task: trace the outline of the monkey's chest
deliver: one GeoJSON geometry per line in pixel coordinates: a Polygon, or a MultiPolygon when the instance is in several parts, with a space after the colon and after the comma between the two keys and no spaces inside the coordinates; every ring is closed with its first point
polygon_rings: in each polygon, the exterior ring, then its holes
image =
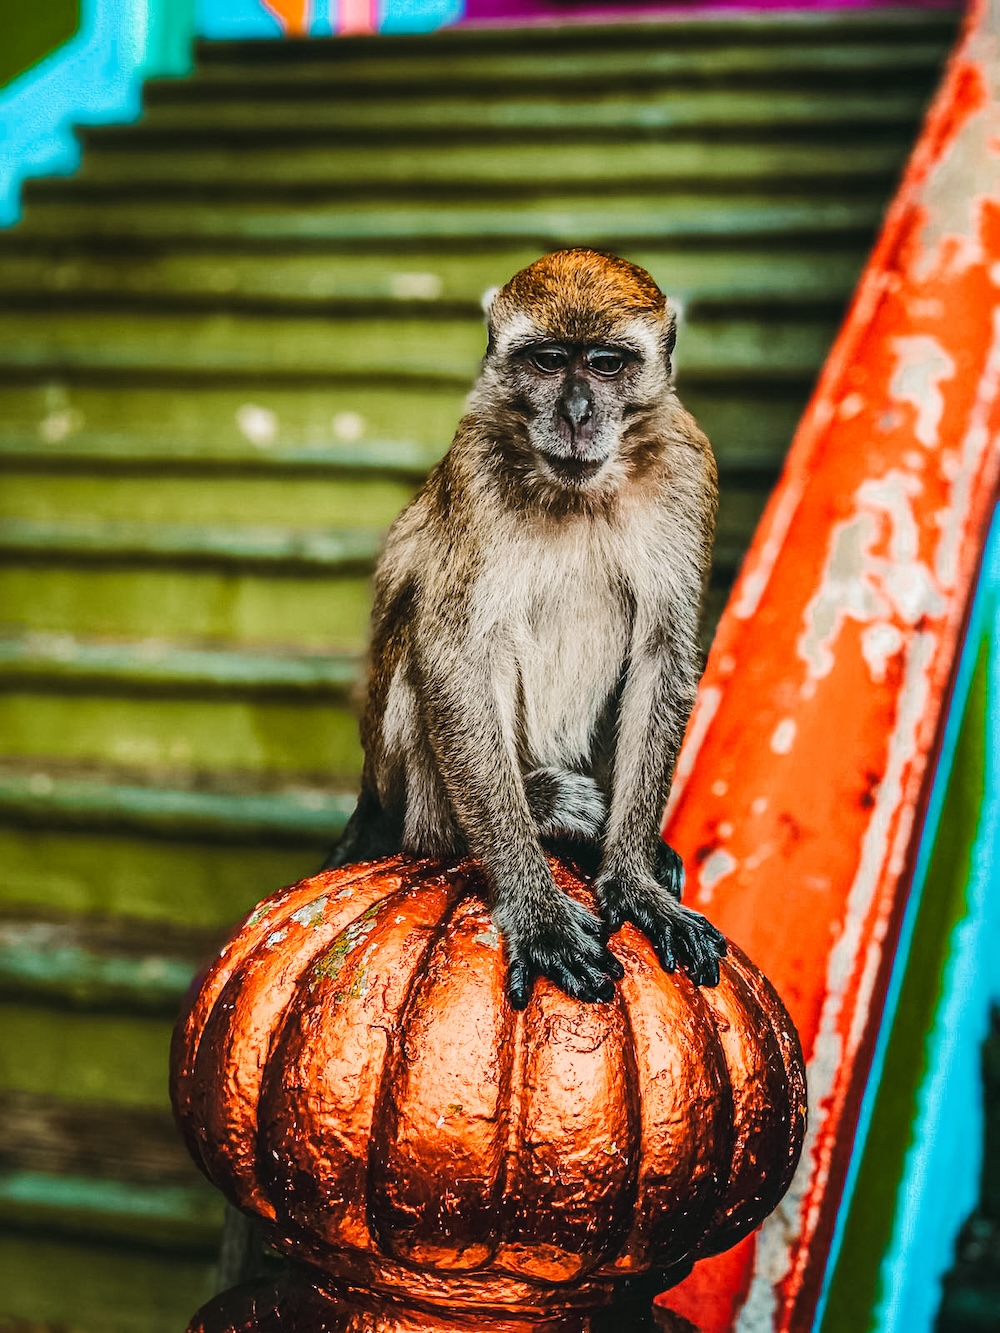
{"type": "Polygon", "coordinates": [[[591,581],[585,586],[560,585],[536,589],[536,595],[512,619],[509,631],[518,685],[517,720],[520,739],[532,763],[545,766],[584,765],[591,751],[595,731],[619,685],[628,646],[628,627],[622,603],[600,582],[591,581]]]}

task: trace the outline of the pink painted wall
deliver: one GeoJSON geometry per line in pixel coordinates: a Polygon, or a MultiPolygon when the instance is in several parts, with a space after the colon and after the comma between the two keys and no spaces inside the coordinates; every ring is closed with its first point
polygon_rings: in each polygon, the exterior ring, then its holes
{"type": "Polygon", "coordinates": [[[960,0],[805,0],[710,0],[706,3],[610,3],[606,0],[466,0],[462,23],[507,24],[537,21],[541,22],[606,21],[672,16],[685,17],[722,11],[751,13],[790,10],[801,12],[813,10],[866,9],[899,7],[956,9],[961,7],[960,0]]]}

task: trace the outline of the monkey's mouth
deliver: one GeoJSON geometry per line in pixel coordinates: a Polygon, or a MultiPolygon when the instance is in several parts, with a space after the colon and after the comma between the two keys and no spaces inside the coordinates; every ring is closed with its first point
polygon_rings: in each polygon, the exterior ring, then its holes
{"type": "Polygon", "coordinates": [[[606,460],[586,460],[569,457],[558,457],[544,452],[541,456],[547,468],[563,483],[573,485],[581,485],[598,474],[606,460]]]}

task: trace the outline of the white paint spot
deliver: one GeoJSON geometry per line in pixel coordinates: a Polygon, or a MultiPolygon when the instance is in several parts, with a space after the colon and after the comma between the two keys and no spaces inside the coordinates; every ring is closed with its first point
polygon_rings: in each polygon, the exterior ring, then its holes
{"type": "Polygon", "coordinates": [[[434,272],[399,272],[391,274],[389,280],[392,296],[402,300],[435,300],[442,294],[443,282],[440,276],[434,272]]]}
{"type": "Polygon", "coordinates": [[[64,440],[77,431],[82,427],[84,420],[83,414],[74,408],[64,408],[51,412],[38,423],[38,431],[41,438],[48,443],[58,443],[64,440]]]}
{"type": "Polygon", "coordinates": [[[767,797],[763,796],[759,796],[754,799],[751,804],[750,809],[753,815],[759,816],[766,812],[769,806],[769,801],[767,797]]]}
{"type": "Polygon", "coordinates": [[[980,475],[980,461],[986,450],[994,447],[994,437],[989,426],[1000,388],[1000,307],[993,310],[993,342],[978,386],[968,426],[960,446],[960,457],[952,480],[953,490],[946,510],[935,560],[935,570],[942,587],[953,588],[958,573],[959,559],[965,537],[965,524],[970,508],[970,490],[980,475]]]}
{"type": "Polygon", "coordinates": [[[861,650],[873,680],[877,683],[881,683],[885,680],[888,661],[901,652],[904,646],[904,639],[900,630],[894,625],[884,622],[878,622],[866,628],[861,635],[861,650]]]}
{"type": "Polygon", "coordinates": [[[304,927],[309,927],[317,925],[323,920],[327,903],[327,896],[322,896],[306,904],[291,915],[291,920],[304,927]]]}
{"type": "Polygon", "coordinates": [[[793,718],[789,717],[781,720],[775,729],[770,742],[770,747],[773,752],[780,755],[788,754],[791,750],[796,736],[797,727],[793,718]]]}
{"type": "Polygon", "coordinates": [[[240,406],[235,413],[236,424],[244,437],[251,443],[260,448],[267,448],[277,439],[279,426],[278,417],[274,411],[262,406],[248,403],[240,406]]]}
{"type": "Polygon", "coordinates": [[[287,937],[288,932],[286,928],[281,928],[267,937],[266,942],[266,947],[271,948],[275,947],[287,937]]]}
{"type": "Polygon", "coordinates": [[[725,877],[737,869],[739,863],[727,850],[719,848],[711,852],[702,864],[699,873],[699,886],[706,901],[710,900],[713,894],[715,886],[725,877]]]}
{"type": "Polygon", "coordinates": [[[924,469],[926,465],[926,460],[925,455],[915,450],[909,450],[904,455],[904,461],[907,466],[915,471],[920,471],[924,469]]]}
{"type": "Polygon", "coordinates": [[[944,611],[944,602],[930,568],[919,557],[919,534],[911,500],[923,490],[920,479],[895,468],[880,478],[865,480],[857,490],[854,515],[833,528],[822,583],[805,611],[805,627],[797,646],[815,679],[828,675],[834,664],[833,647],[846,620],[863,623],[896,619],[913,626],[925,615],[936,616],[944,611]],[[888,545],[887,555],[875,555],[876,546],[888,545]]]}
{"type": "Polygon", "coordinates": [[[734,827],[732,823],[728,821],[721,821],[717,827],[717,832],[720,837],[729,839],[734,834],[734,827]]]}
{"type": "Polygon", "coordinates": [[[728,791],[728,783],[722,779],[717,779],[712,783],[711,790],[712,794],[718,797],[724,797],[728,791]]]}
{"type": "Polygon", "coordinates": [[[851,420],[860,414],[866,406],[866,400],[860,393],[854,392],[847,395],[840,404],[838,414],[842,420],[851,420]]]}
{"type": "Polygon", "coordinates": [[[771,841],[766,841],[759,846],[751,855],[745,858],[743,864],[745,869],[754,872],[774,853],[774,845],[771,841]]]}
{"type": "Polygon", "coordinates": [[[940,388],[941,382],[954,377],[956,370],[954,361],[937,339],[925,334],[894,338],[893,345],[897,358],[897,365],[889,384],[889,392],[896,400],[911,404],[917,411],[915,434],[918,441],[927,448],[937,445],[939,428],[944,409],[944,398],[940,388]]]}
{"type": "Polygon", "coordinates": [[[360,413],[352,411],[345,411],[335,415],[331,422],[331,428],[334,435],[338,440],[347,443],[353,443],[359,441],[366,434],[367,424],[365,419],[360,413]]]}

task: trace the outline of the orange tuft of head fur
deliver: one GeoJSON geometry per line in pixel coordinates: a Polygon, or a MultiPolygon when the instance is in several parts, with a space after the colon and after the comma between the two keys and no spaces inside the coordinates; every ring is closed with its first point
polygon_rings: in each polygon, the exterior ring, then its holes
{"type": "Polygon", "coordinates": [[[645,314],[660,322],[667,318],[666,297],[648,273],[638,266],[611,254],[583,248],[575,248],[555,252],[542,257],[513,276],[496,295],[491,314],[501,318],[517,311],[524,312],[550,336],[575,341],[586,341],[608,336],[624,320],[645,314]]]}

